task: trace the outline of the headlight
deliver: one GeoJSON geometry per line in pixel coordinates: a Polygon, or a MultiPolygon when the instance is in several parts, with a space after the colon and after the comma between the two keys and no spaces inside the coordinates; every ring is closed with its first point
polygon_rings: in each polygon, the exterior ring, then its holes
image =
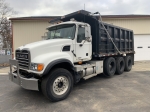
{"type": "Polygon", "coordinates": [[[44,64],[35,63],[31,63],[31,68],[29,69],[36,71],[42,71],[44,67],[44,64]]]}

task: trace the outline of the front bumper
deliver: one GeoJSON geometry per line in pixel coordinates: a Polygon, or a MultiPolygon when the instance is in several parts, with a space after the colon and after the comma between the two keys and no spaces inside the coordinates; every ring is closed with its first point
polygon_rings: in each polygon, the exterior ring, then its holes
{"type": "Polygon", "coordinates": [[[9,59],[11,60],[9,60],[10,66],[9,79],[13,82],[21,86],[22,88],[30,90],[37,90],[38,91],[39,90],[38,85],[38,79],[32,78],[27,78],[21,77],[20,73],[19,75],[19,70],[18,61],[16,60],[9,59]],[[16,66],[17,72],[15,72],[12,70],[12,66],[16,66]]]}

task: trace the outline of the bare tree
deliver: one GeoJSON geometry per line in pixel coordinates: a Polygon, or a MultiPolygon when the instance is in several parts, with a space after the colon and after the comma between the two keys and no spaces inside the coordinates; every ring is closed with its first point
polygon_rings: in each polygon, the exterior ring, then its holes
{"type": "Polygon", "coordinates": [[[5,2],[5,0],[0,0],[0,34],[3,38],[4,48],[12,47],[12,37],[11,24],[9,20],[8,21],[8,17],[12,16],[13,15],[17,13],[13,10],[14,9],[10,7],[8,3],[5,2]]]}
{"type": "Polygon", "coordinates": [[[0,25],[0,34],[2,35],[3,41],[4,46],[2,47],[7,48],[11,48],[12,46],[12,35],[11,24],[9,20],[5,17],[6,18],[2,18],[0,25]]]}

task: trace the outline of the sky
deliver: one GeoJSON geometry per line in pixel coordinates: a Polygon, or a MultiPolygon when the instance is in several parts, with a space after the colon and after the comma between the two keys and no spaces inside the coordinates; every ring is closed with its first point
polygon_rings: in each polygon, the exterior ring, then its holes
{"type": "Polygon", "coordinates": [[[83,9],[84,9],[84,3],[85,5],[85,10],[92,12],[96,12],[98,11],[103,15],[117,15],[136,14],[150,14],[150,0],[5,0],[9,5],[11,7],[16,11],[17,11],[17,15],[14,16],[18,17],[37,16],[62,16],[67,14],[73,12],[83,9]]]}

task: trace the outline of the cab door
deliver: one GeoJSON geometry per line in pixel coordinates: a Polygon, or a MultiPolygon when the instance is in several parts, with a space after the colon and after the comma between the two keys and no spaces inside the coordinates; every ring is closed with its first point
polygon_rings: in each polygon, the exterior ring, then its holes
{"type": "Polygon", "coordinates": [[[80,60],[84,61],[92,59],[91,58],[91,51],[92,47],[91,46],[91,42],[89,42],[85,39],[88,37],[85,37],[85,33],[87,28],[84,26],[79,26],[78,28],[76,42],[75,47],[76,61],[82,61],[80,60]]]}

